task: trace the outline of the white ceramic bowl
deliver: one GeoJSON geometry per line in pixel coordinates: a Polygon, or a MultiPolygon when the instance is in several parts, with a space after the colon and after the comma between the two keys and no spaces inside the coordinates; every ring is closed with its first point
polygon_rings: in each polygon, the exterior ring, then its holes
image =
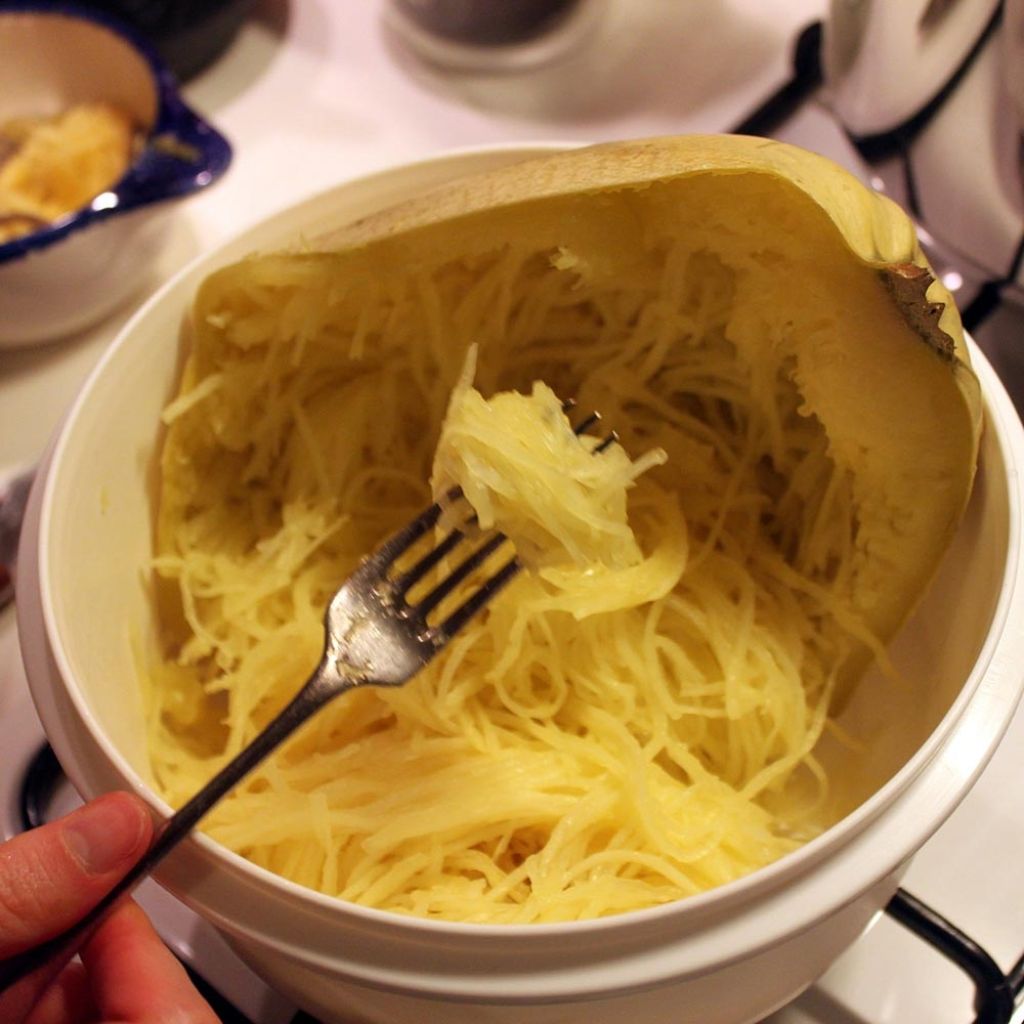
{"type": "MultiPolygon", "coordinates": [[[[221,929],[240,953],[270,984],[325,1021],[553,1024],[557,1021],[720,1024],[757,1020],[804,989],[866,928],[890,898],[908,861],[961,800],[992,754],[1019,699],[1024,658],[1021,524],[1024,434],[1009,399],[981,353],[973,349],[987,415],[978,482],[962,528],[924,605],[893,648],[909,682],[901,688],[874,676],[864,680],[842,718],[874,729],[870,759],[834,749],[822,752],[855,809],[824,835],[765,870],[689,901],[597,921],[532,927],[480,926],[417,920],[345,904],[285,882],[196,835],[176,850],[158,873],[162,883],[221,929]]],[[[91,377],[51,448],[23,535],[18,594],[19,628],[30,686],[51,742],[75,785],[88,797],[119,786],[140,792],[161,815],[169,809],[151,792],[131,642],[152,628],[146,566],[149,553],[159,412],[175,390],[180,324],[198,282],[210,271],[252,249],[279,245],[356,218],[460,173],[508,163],[534,151],[510,149],[450,156],[351,182],[278,216],[196,263],[155,296],[126,327],[91,377]]]]}
{"type": "Polygon", "coordinates": [[[140,126],[145,140],[126,176],[85,207],[44,228],[0,246],[0,347],[22,346],[52,339],[86,328],[120,305],[139,287],[166,241],[173,201],[214,183],[225,171],[232,156],[227,141],[180,100],[175,83],[151,47],[130,29],[99,14],[80,12],[62,5],[14,2],[0,8],[0,122],[20,116],[51,116],[85,101],[107,101],[121,108],[140,126]]]}

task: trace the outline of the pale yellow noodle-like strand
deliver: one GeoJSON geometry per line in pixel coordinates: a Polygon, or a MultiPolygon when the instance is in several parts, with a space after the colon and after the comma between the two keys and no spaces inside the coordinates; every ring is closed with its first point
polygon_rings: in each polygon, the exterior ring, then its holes
{"type": "Polygon", "coordinates": [[[155,570],[176,588],[184,627],[168,627],[168,661],[154,666],[148,688],[154,773],[170,799],[181,801],[282,705],[317,660],[322,604],[362,554],[422,505],[441,419],[468,340],[481,346],[477,386],[486,392],[543,378],[559,393],[600,407],[632,456],[663,446],[671,461],[640,476],[628,501],[642,556],[638,565],[581,577],[559,569],[524,578],[405,690],[355,694],[327,708],[210,816],[209,834],[263,866],[326,892],[404,913],[478,921],[539,921],[603,915],[681,898],[748,872],[792,849],[826,823],[790,785],[828,787],[812,751],[825,724],[834,671],[855,640],[880,650],[845,601],[854,522],[848,482],[832,465],[819,427],[802,415],[787,366],[745,361],[752,324],[736,320],[731,305],[733,270],[705,253],[676,244],[652,279],[615,290],[559,267],[555,257],[507,249],[475,264],[412,273],[366,292],[285,263],[283,276],[267,267],[210,313],[217,342],[201,354],[205,374],[172,406],[171,439],[199,459],[193,482],[178,468],[193,511],[161,544],[155,570]]]}

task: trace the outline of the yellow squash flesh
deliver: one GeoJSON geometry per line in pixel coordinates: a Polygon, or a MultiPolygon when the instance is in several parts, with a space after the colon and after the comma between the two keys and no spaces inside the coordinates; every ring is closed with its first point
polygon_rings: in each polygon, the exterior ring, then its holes
{"type": "MultiPolygon", "coordinates": [[[[622,282],[650,272],[651,253],[663,239],[681,238],[721,255],[737,275],[730,340],[755,362],[757,345],[786,344],[805,412],[817,416],[829,437],[831,456],[840,467],[852,469],[859,527],[849,600],[874,635],[887,641],[918,601],[956,528],[971,491],[981,426],[981,402],[957,311],[946,288],[931,278],[911,221],[897,206],[827,159],[782,143],[738,136],[687,136],[598,145],[525,162],[459,181],[319,239],[315,252],[258,256],[213,276],[197,301],[198,363],[204,344],[219,345],[206,318],[222,313],[225,294],[253,279],[334,276],[350,298],[399,273],[414,276],[453,261],[469,263],[505,245],[527,247],[580,270],[590,282],[622,282]]],[[[864,665],[863,657],[848,665],[848,678],[864,665]]]]}

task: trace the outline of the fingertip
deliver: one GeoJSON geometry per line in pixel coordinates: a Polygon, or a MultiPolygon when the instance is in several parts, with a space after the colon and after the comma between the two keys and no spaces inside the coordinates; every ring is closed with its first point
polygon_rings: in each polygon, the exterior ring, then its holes
{"type": "Polygon", "coordinates": [[[21,834],[0,845],[0,960],[55,936],[85,914],[148,848],[153,828],[145,803],[130,793],[113,793],[88,803],[66,817],[21,834]]]}

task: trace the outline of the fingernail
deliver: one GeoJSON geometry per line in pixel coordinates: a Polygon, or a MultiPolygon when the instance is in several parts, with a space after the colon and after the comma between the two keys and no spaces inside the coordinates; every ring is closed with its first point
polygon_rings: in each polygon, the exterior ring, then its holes
{"type": "Polygon", "coordinates": [[[138,848],[144,823],[143,817],[136,805],[120,797],[108,797],[82,808],[69,817],[63,829],[65,843],[88,874],[105,874],[123,864],[138,848]]]}

